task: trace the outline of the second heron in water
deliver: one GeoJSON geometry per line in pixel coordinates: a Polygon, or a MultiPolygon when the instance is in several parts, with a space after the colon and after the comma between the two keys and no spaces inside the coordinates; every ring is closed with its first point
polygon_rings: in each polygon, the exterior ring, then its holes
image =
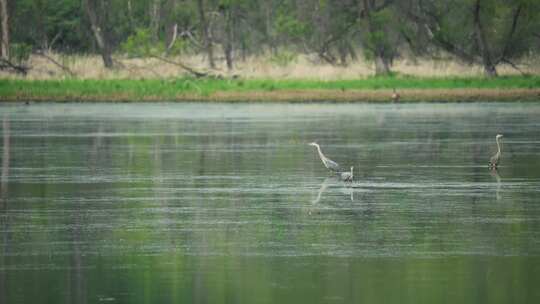
{"type": "Polygon", "coordinates": [[[339,175],[340,179],[343,181],[352,182],[353,180],[353,166],[351,166],[350,171],[351,172],[341,172],[339,175]]]}
{"type": "Polygon", "coordinates": [[[501,157],[501,153],[500,140],[503,136],[504,135],[499,134],[497,136],[496,134],[497,152],[497,153],[490,158],[489,166],[490,168],[495,169],[497,168],[501,157]]]}

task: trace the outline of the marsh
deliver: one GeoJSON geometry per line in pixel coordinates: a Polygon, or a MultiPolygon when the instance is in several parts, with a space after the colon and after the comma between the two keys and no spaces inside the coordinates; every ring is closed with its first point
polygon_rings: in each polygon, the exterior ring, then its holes
{"type": "Polygon", "coordinates": [[[17,103],[0,105],[2,124],[2,200],[0,206],[0,303],[35,303],[38,298],[53,303],[95,303],[99,302],[140,303],[442,303],[532,303],[540,299],[540,133],[539,129],[540,105],[533,103],[415,104],[308,104],[90,103],[37,103],[27,106],[17,103]],[[309,142],[320,142],[326,155],[341,164],[354,167],[354,181],[348,184],[332,179],[309,142]],[[494,135],[504,133],[504,152],[497,172],[488,169],[489,158],[496,150],[494,135]]]}

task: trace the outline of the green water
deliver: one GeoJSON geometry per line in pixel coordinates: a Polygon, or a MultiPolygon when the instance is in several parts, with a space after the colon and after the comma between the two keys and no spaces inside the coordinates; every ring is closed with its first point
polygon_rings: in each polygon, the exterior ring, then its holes
{"type": "Polygon", "coordinates": [[[0,219],[0,303],[473,303],[538,303],[540,297],[540,106],[532,103],[367,105],[300,104],[48,104],[0,104],[2,157],[0,219]],[[336,179],[324,168],[310,142],[317,140],[326,155],[346,168],[355,166],[355,181],[349,185],[336,179]],[[494,136],[503,133],[503,157],[498,172],[488,170],[487,161],[496,150],[494,136]]]}

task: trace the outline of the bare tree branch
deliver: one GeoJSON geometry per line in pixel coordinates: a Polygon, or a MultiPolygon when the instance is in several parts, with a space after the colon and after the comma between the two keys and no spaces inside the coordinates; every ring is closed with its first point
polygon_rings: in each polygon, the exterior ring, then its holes
{"type": "Polygon", "coordinates": [[[53,38],[47,48],[49,52],[52,50],[53,46],[57,40],[61,37],[62,32],[58,32],[53,38]]]}
{"type": "Polygon", "coordinates": [[[131,72],[136,72],[141,70],[146,71],[150,71],[154,76],[159,77],[160,75],[160,74],[150,67],[141,67],[134,65],[130,65],[119,60],[114,59],[116,65],[117,63],[119,67],[125,68],[131,72]]]}
{"type": "Polygon", "coordinates": [[[205,77],[209,75],[206,73],[201,72],[197,71],[181,62],[177,62],[164,58],[160,56],[151,56],[151,57],[167,63],[179,66],[186,71],[198,78],[205,77]]]}
{"type": "Polygon", "coordinates": [[[194,38],[192,32],[191,34],[191,30],[187,29],[188,30],[184,30],[177,36],[182,37],[187,37],[192,44],[197,48],[199,49],[203,49],[204,47],[194,38]]]}
{"type": "Polygon", "coordinates": [[[515,11],[512,19],[512,23],[511,28],[506,39],[503,51],[502,50],[501,56],[498,60],[497,62],[501,62],[502,61],[509,56],[508,55],[508,54],[512,40],[514,34],[516,30],[519,17],[522,10],[522,6],[523,5],[519,4],[515,11]]]}
{"type": "MultiPolygon", "coordinates": [[[[337,65],[337,59],[333,55],[329,53],[330,47],[335,43],[341,40],[345,36],[351,32],[351,30],[358,24],[355,22],[349,22],[346,26],[337,33],[337,35],[331,34],[329,36],[321,45],[314,50],[321,59],[332,65],[337,65]]],[[[304,44],[307,50],[311,49],[304,40],[304,44]]]]}
{"type": "Polygon", "coordinates": [[[36,52],[35,54],[39,56],[41,56],[48,60],[58,67],[63,71],[71,76],[76,76],[76,74],[67,67],[66,66],[61,64],[51,57],[42,52],[36,52]]]}
{"type": "Polygon", "coordinates": [[[373,7],[373,11],[377,11],[376,12],[380,11],[384,9],[390,5],[393,4],[394,0],[386,0],[379,6],[373,7]]]}
{"type": "Polygon", "coordinates": [[[6,70],[10,69],[17,73],[19,73],[25,76],[30,68],[30,67],[22,65],[17,65],[6,59],[2,58],[0,58],[0,70],[6,70]]]}
{"type": "Polygon", "coordinates": [[[420,16],[413,13],[409,11],[407,13],[408,18],[409,18],[418,24],[423,25],[426,30],[428,34],[429,39],[436,45],[446,51],[468,62],[474,62],[474,57],[466,51],[454,44],[439,33],[440,25],[438,22],[442,18],[426,9],[422,8],[422,12],[427,15],[426,18],[420,16]]]}
{"type": "Polygon", "coordinates": [[[516,64],[505,58],[502,58],[501,61],[503,63],[505,63],[509,65],[513,68],[519,72],[524,76],[528,75],[528,73],[523,71],[523,70],[519,68],[516,64]]]}

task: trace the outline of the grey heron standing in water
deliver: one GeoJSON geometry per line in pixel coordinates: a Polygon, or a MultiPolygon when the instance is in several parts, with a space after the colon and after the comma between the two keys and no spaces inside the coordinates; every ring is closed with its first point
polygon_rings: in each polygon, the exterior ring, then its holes
{"type": "Polygon", "coordinates": [[[352,182],[353,180],[353,168],[351,165],[351,169],[350,172],[343,172],[341,171],[341,167],[335,162],[326,157],[322,152],[320,146],[315,142],[308,144],[314,146],[318,149],[317,150],[320,158],[323,164],[326,168],[330,170],[334,173],[343,181],[352,182]]]}
{"type": "Polygon", "coordinates": [[[336,173],[340,173],[341,170],[340,165],[326,157],[322,152],[320,146],[315,142],[313,142],[308,145],[314,146],[316,147],[320,158],[324,166],[328,169],[336,173]]]}
{"type": "Polygon", "coordinates": [[[499,134],[497,135],[496,136],[497,149],[497,153],[490,158],[489,167],[493,169],[497,169],[501,155],[500,139],[504,136],[500,134],[499,134]]]}

